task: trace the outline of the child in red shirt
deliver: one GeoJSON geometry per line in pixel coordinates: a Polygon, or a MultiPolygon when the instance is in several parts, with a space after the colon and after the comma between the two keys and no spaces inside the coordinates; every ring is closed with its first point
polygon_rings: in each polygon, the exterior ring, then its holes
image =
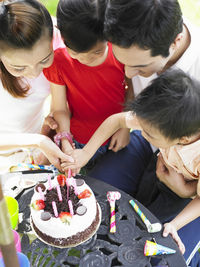
{"type": "MultiPolygon", "coordinates": [[[[74,0],[76,1],[61,0],[58,5],[57,14],[57,23],[66,47],[57,49],[55,53],[54,61],[50,68],[44,70],[44,74],[51,83],[52,101],[53,116],[58,124],[57,132],[62,133],[56,136],[61,139],[62,150],[69,155],[72,146],[68,140],[72,134],[75,145],[79,148],[86,144],[92,135],[99,126],[108,116],[122,111],[125,100],[125,84],[124,65],[118,62],[115,58],[112,52],[112,45],[106,42],[103,35],[104,13],[104,3],[90,0],[74,0]]],[[[126,146],[129,142],[129,130],[125,129],[120,129],[117,133],[112,136],[109,146],[107,141],[100,149],[100,154],[105,153],[109,148],[117,151],[126,146]]]]}

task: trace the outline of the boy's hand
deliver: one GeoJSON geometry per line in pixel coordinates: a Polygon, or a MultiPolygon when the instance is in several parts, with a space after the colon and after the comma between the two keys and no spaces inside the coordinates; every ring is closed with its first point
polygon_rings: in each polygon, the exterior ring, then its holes
{"type": "Polygon", "coordinates": [[[60,162],[65,161],[70,162],[74,162],[74,159],[69,155],[64,154],[58,147],[51,139],[47,137],[43,137],[42,142],[40,142],[39,147],[43,152],[47,158],[57,169],[61,170],[61,167],[60,162]]]}
{"type": "Polygon", "coordinates": [[[120,129],[114,134],[113,135],[111,138],[111,140],[109,146],[109,150],[113,150],[111,151],[116,152],[122,149],[128,145],[130,141],[130,129],[122,128],[120,129]]]}
{"type": "Polygon", "coordinates": [[[182,254],[186,253],[185,252],[185,247],[179,236],[175,227],[172,223],[168,223],[164,224],[163,236],[166,237],[170,234],[172,237],[176,242],[182,254]]]}
{"type": "Polygon", "coordinates": [[[188,198],[194,196],[196,191],[196,181],[186,182],[183,175],[178,173],[171,167],[165,163],[161,154],[159,154],[157,162],[156,171],[157,178],[162,182],[174,192],[179,196],[183,198],[188,198]]]}
{"type": "Polygon", "coordinates": [[[68,161],[64,161],[61,163],[61,167],[63,171],[67,172],[68,169],[72,169],[72,173],[74,174],[78,173],[81,167],[85,166],[90,159],[91,157],[88,152],[84,150],[84,148],[82,149],[77,149],[73,150],[70,154],[74,160],[74,162],[73,163],[68,161]]]}

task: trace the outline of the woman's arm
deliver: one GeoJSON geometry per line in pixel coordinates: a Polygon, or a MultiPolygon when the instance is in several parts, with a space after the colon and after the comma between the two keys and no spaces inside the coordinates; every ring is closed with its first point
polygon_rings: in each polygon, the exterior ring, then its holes
{"type": "Polygon", "coordinates": [[[50,138],[40,134],[30,134],[26,133],[28,134],[0,134],[0,150],[6,150],[14,148],[26,148],[33,147],[41,149],[51,163],[57,168],[61,170],[60,162],[62,161],[66,161],[73,162],[73,158],[63,153],[50,138]]]}

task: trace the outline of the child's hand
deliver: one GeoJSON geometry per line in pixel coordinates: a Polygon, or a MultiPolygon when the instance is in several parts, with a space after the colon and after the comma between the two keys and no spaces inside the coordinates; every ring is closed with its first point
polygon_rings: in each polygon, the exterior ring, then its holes
{"type": "Polygon", "coordinates": [[[109,149],[113,151],[114,152],[116,152],[122,149],[128,145],[130,141],[130,129],[122,128],[120,129],[114,134],[113,135],[110,142],[109,147],[109,149]]]}
{"type": "Polygon", "coordinates": [[[84,148],[82,149],[77,149],[73,150],[70,154],[74,160],[74,162],[73,163],[68,161],[62,162],[61,165],[63,171],[67,172],[67,171],[69,168],[73,170],[71,171],[74,172],[74,170],[80,170],[81,167],[85,166],[91,157],[88,152],[85,151],[84,148]]]}
{"type": "Polygon", "coordinates": [[[167,235],[170,234],[176,242],[182,254],[184,254],[185,250],[185,247],[179,236],[175,227],[172,223],[167,223],[165,224],[164,225],[163,236],[165,237],[169,236],[167,235]]]}

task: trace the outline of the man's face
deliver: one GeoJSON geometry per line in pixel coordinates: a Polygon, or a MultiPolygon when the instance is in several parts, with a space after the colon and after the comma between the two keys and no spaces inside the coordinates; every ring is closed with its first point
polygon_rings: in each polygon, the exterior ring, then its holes
{"type": "Polygon", "coordinates": [[[142,49],[137,46],[132,46],[129,48],[122,48],[113,44],[113,52],[115,56],[119,61],[125,65],[125,72],[127,77],[130,78],[135,77],[133,76],[139,75],[145,77],[149,77],[155,73],[157,73],[161,72],[166,64],[169,60],[172,55],[173,52],[171,47],[169,51],[170,53],[168,57],[157,56],[153,57],[151,55],[151,51],[142,49]]]}

